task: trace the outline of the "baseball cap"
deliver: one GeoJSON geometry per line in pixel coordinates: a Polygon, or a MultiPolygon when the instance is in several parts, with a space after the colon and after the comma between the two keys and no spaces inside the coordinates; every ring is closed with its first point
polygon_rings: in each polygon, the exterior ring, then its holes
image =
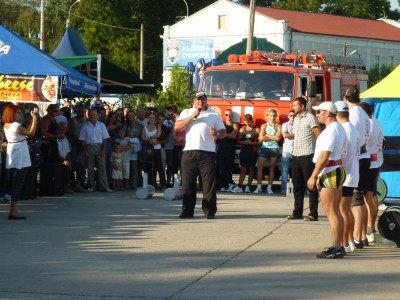
{"type": "Polygon", "coordinates": [[[357,99],[359,97],[359,93],[357,89],[355,88],[349,88],[345,90],[344,96],[347,97],[351,97],[355,99],[357,99]]]}
{"type": "Polygon", "coordinates": [[[342,101],[336,101],[335,104],[337,111],[338,112],[349,112],[349,108],[346,102],[342,101]]]}
{"type": "Polygon", "coordinates": [[[330,101],[325,101],[326,102],[322,102],[320,105],[316,106],[312,106],[312,109],[316,111],[321,110],[325,110],[330,112],[334,114],[336,114],[337,110],[335,105],[330,101]]]}
{"type": "Polygon", "coordinates": [[[195,98],[195,99],[202,98],[207,99],[206,93],[201,91],[202,92],[197,92],[195,98]]]}

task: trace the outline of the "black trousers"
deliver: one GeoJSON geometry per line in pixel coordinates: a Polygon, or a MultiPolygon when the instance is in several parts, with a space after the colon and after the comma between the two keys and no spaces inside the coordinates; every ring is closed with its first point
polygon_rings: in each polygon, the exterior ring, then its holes
{"type": "MultiPolygon", "coordinates": [[[[292,156],[292,175],[293,179],[294,199],[294,204],[293,217],[302,217],[304,208],[304,196],[306,189],[307,182],[311,175],[314,169],[313,154],[305,156],[292,156]]],[[[318,190],[309,191],[309,205],[310,211],[309,215],[315,218],[318,218],[318,190]]]]}
{"type": "Polygon", "coordinates": [[[219,148],[217,154],[217,159],[216,157],[221,183],[221,184],[224,188],[228,188],[229,184],[233,184],[232,175],[232,171],[234,163],[235,153],[235,149],[219,148]]]}
{"type": "Polygon", "coordinates": [[[20,198],[21,191],[24,184],[26,175],[27,175],[28,169],[30,167],[23,167],[25,168],[18,169],[14,168],[10,169],[11,192],[11,201],[15,202],[19,200],[20,198]]]}
{"type": "Polygon", "coordinates": [[[214,152],[210,152],[197,150],[189,150],[183,152],[181,163],[182,173],[182,191],[183,197],[182,212],[193,216],[196,203],[196,186],[197,178],[200,174],[200,178],[202,185],[203,194],[202,207],[203,211],[208,211],[208,215],[215,215],[217,210],[216,183],[215,179],[216,171],[216,157],[214,152]]]}

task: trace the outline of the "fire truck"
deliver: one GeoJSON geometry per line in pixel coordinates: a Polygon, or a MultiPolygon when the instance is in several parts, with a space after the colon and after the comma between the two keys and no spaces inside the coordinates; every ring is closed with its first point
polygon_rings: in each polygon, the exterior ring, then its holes
{"type": "Polygon", "coordinates": [[[225,110],[229,108],[233,111],[233,121],[243,125],[245,114],[251,114],[257,127],[266,122],[265,113],[270,109],[276,109],[279,117],[278,122],[282,123],[287,121],[287,115],[292,106],[292,101],[296,98],[301,96],[307,99],[308,107],[310,111],[312,106],[324,101],[340,101],[345,90],[350,87],[357,87],[360,92],[366,90],[368,77],[365,67],[360,58],[338,56],[321,53],[311,50],[302,55],[257,51],[253,51],[251,55],[229,55],[227,64],[206,66],[201,58],[196,64],[196,69],[199,70],[200,78],[198,90],[206,93],[208,97],[208,103],[211,108],[219,112],[223,116],[225,110]]]}
{"type": "MultiPolygon", "coordinates": [[[[226,109],[231,109],[233,113],[233,121],[243,126],[245,114],[251,114],[257,127],[266,122],[266,113],[271,109],[276,109],[278,113],[278,123],[285,123],[288,119],[288,113],[292,108],[293,100],[299,97],[304,97],[307,101],[307,110],[312,111],[311,107],[325,101],[336,101],[341,100],[346,88],[355,87],[361,92],[367,89],[367,83],[368,77],[366,68],[361,59],[348,56],[339,56],[321,53],[311,50],[304,53],[293,54],[266,52],[256,50],[250,55],[229,55],[227,63],[222,65],[206,64],[201,58],[196,64],[196,70],[193,81],[198,81],[198,90],[206,92],[208,99],[208,105],[223,116],[226,109]]],[[[239,164],[239,146],[236,150],[235,169],[239,164]]],[[[280,172],[275,172],[277,178],[280,172]]],[[[265,166],[269,166],[268,159],[265,166]]],[[[278,160],[277,167],[281,164],[278,160]]]]}

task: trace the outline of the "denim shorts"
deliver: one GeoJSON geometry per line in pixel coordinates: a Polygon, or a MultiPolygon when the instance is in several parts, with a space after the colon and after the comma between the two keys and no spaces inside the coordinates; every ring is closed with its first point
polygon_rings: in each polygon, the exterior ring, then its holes
{"type": "Polygon", "coordinates": [[[259,153],[259,157],[268,158],[266,159],[270,158],[279,157],[280,155],[280,150],[277,148],[260,148],[259,153]]]}

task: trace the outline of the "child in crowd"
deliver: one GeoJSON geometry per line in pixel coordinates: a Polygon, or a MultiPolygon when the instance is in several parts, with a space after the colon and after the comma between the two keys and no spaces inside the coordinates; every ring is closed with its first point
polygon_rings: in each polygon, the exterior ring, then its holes
{"type": "Polygon", "coordinates": [[[121,186],[121,189],[130,189],[129,183],[130,169],[130,157],[129,138],[125,136],[125,131],[123,127],[119,127],[115,130],[118,137],[114,140],[120,145],[123,158],[123,186],[121,186]]]}
{"type": "Polygon", "coordinates": [[[68,193],[72,193],[75,192],[71,189],[69,179],[69,173],[71,172],[72,168],[71,158],[70,153],[70,149],[69,142],[65,135],[67,131],[67,123],[63,122],[62,122],[58,124],[58,133],[64,137],[61,139],[57,139],[58,155],[59,160],[65,167],[65,177],[64,192],[68,193]]]}
{"type": "Polygon", "coordinates": [[[138,153],[141,149],[141,146],[140,141],[136,136],[136,130],[135,128],[131,128],[128,132],[128,136],[130,153],[130,161],[129,165],[130,173],[129,179],[133,190],[136,190],[138,186],[138,153]]]}
{"type": "Polygon", "coordinates": [[[122,182],[123,178],[123,158],[122,147],[116,142],[115,141],[114,147],[114,151],[111,155],[110,160],[112,167],[113,190],[119,190],[122,188],[123,184],[122,182]]]}

